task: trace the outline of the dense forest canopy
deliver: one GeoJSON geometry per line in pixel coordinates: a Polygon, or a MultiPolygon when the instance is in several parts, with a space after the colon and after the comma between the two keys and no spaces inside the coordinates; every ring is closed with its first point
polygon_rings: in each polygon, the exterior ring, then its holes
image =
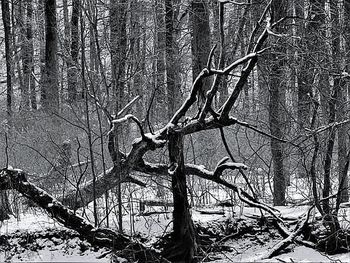
{"type": "MultiPolygon", "coordinates": [[[[0,114],[1,118],[0,135],[0,221],[23,212],[24,207],[35,205],[44,209],[57,221],[76,231],[90,243],[120,250],[128,248],[148,251],[147,260],[167,260],[174,262],[195,262],[204,259],[200,231],[192,221],[191,212],[194,208],[225,203],[234,206],[250,206],[258,209],[265,224],[273,224],[282,238],[263,258],[273,257],[293,242],[331,253],[349,251],[349,216],[339,220],[339,211],[349,203],[349,91],[350,1],[346,0],[212,0],[130,0],[16,0],[1,0],[1,21],[0,114]],[[172,230],[160,253],[129,237],[123,225],[123,215],[133,213],[133,202],[139,202],[138,212],[143,212],[145,205],[161,205],[172,207],[172,230]],[[308,205],[307,209],[294,228],[282,218],[277,206],[308,205]],[[312,213],[320,216],[311,218],[312,213]]],[[[133,259],[146,260],[136,253],[133,259]]]]}

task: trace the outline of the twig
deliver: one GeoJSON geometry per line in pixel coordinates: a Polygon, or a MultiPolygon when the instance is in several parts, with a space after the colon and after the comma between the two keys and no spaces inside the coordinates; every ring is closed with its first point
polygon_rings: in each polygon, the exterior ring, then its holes
{"type": "Polygon", "coordinates": [[[140,98],[140,96],[138,95],[130,101],[125,107],[118,112],[115,118],[117,118],[124,114],[127,110],[133,106],[133,104],[137,102],[140,98]]]}
{"type": "MultiPolygon", "coordinates": [[[[219,128],[219,129],[222,140],[226,150],[231,159],[235,164],[236,162],[236,161],[231,152],[227,143],[224,132],[222,127],[219,128]]],[[[255,192],[248,179],[248,178],[243,171],[242,168],[239,168],[239,171],[243,177],[247,184],[253,196],[256,198],[256,196],[255,192]]]]}

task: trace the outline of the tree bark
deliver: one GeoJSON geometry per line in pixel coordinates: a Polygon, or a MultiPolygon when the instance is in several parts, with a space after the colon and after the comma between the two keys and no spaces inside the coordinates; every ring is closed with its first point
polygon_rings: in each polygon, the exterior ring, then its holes
{"type": "Polygon", "coordinates": [[[67,64],[68,68],[67,72],[68,92],[68,102],[73,103],[77,100],[78,76],[78,65],[79,43],[79,18],[80,4],[80,0],[73,0],[72,3],[72,8],[70,28],[71,31],[70,34],[71,39],[70,44],[70,57],[67,64]]]}
{"type": "Polygon", "coordinates": [[[32,22],[33,10],[32,1],[28,0],[26,2],[25,30],[25,34],[23,46],[23,61],[22,59],[23,65],[23,85],[22,110],[28,111],[31,106],[32,110],[37,108],[36,99],[35,82],[33,74],[34,74],[34,52],[33,37],[32,22]]]}
{"type": "MultiPolygon", "coordinates": [[[[284,93],[286,89],[284,82],[285,74],[283,70],[286,60],[284,56],[286,49],[282,39],[280,39],[278,43],[271,53],[272,65],[270,71],[270,83],[269,87],[270,89],[269,112],[269,124],[271,133],[274,137],[282,139],[283,137],[283,122],[285,97],[284,93]]],[[[270,142],[271,146],[271,153],[272,155],[274,176],[273,181],[274,190],[273,195],[274,205],[285,205],[286,177],[284,165],[284,157],[283,143],[272,138],[270,142]]],[[[271,7],[273,18],[276,22],[287,15],[287,2],[276,0],[272,2],[272,7],[271,7]]],[[[280,34],[283,30],[283,26],[279,26],[275,29],[280,34]]]]}
{"type": "MultiPolygon", "coordinates": [[[[346,169],[345,171],[347,160],[347,154],[349,142],[348,143],[347,132],[349,125],[341,125],[338,129],[338,178],[341,191],[340,198],[341,203],[349,201],[349,196],[348,173],[346,169]]],[[[335,29],[334,32],[340,32],[335,39],[337,40],[335,44],[336,51],[335,58],[335,65],[339,67],[336,68],[337,73],[341,75],[344,70],[346,70],[346,40],[345,11],[344,0],[340,0],[338,6],[337,5],[338,12],[336,12],[337,17],[332,21],[339,21],[332,27],[335,29]],[[340,27],[340,31],[336,29],[340,27]]],[[[347,86],[344,80],[340,79],[338,82],[339,86],[334,88],[339,89],[337,104],[337,121],[343,121],[347,116],[346,112],[350,109],[346,106],[349,101],[347,94],[347,86]]]]}
{"type": "Polygon", "coordinates": [[[45,58],[44,79],[41,94],[41,103],[44,110],[49,113],[58,113],[59,107],[59,87],[58,83],[57,52],[57,32],[56,9],[56,0],[45,0],[45,24],[46,28],[45,41],[45,58]]]}
{"type": "Polygon", "coordinates": [[[2,17],[4,29],[5,41],[5,48],[6,70],[6,82],[7,88],[6,95],[7,115],[8,125],[12,127],[12,100],[13,96],[12,77],[12,57],[11,34],[11,28],[10,21],[11,23],[10,14],[9,0],[1,0],[2,17]]]}
{"type": "Polygon", "coordinates": [[[9,204],[8,196],[6,192],[7,191],[0,190],[0,222],[1,222],[10,218],[9,215],[12,213],[9,204]]]}
{"type": "MultiPolygon", "coordinates": [[[[192,59],[192,70],[193,82],[199,74],[207,65],[208,57],[211,49],[210,44],[210,36],[209,13],[208,7],[206,1],[202,0],[192,0],[191,3],[191,17],[192,37],[191,41],[192,59]]],[[[206,92],[210,89],[211,83],[210,78],[206,78],[208,79],[204,80],[202,86],[199,90],[198,98],[199,108],[202,108],[206,99],[206,92]]]]}
{"type": "Polygon", "coordinates": [[[0,171],[0,190],[7,189],[14,189],[37,204],[40,207],[46,210],[52,217],[65,226],[76,231],[93,244],[104,246],[117,249],[124,249],[129,244],[129,240],[125,237],[111,230],[97,229],[83,218],[75,214],[74,211],[67,208],[54,198],[43,190],[31,183],[27,181],[26,175],[23,171],[4,169],[0,171]]]}
{"type": "Polygon", "coordinates": [[[175,53],[175,43],[174,38],[175,34],[174,23],[174,11],[173,0],[164,0],[165,10],[165,52],[166,74],[166,82],[168,110],[167,111],[169,120],[172,117],[176,109],[177,103],[178,98],[179,100],[179,90],[177,90],[176,76],[177,72],[176,73],[177,67],[175,53]]]}
{"type": "MultiPolygon", "coordinates": [[[[125,100],[125,94],[124,94],[126,74],[125,74],[127,46],[126,26],[128,2],[125,0],[110,2],[110,30],[111,52],[112,88],[115,105],[114,106],[114,111],[117,115],[118,112],[124,104],[125,100]]],[[[117,174],[119,177],[117,188],[118,202],[118,219],[120,232],[122,230],[122,214],[121,181],[121,157],[119,154],[119,141],[122,131],[119,126],[113,133],[113,147],[109,147],[110,153],[115,153],[111,155],[114,164],[117,169],[117,174]],[[116,158],[113,158],[114,154],[116,158]]]]}
{"type": "Polygon", "coordinates": [[[192,262],[197,248],[195,232],[190,212],[187,196],[187,188],[184,162],[183,143],[183,134],[172,129],[169,133],[169,139],[168,146],[170,166],[169,171],[172,181],[172,187],[174,207],[173,214],[173,224],[172,243],[173,245],[164,252],[167,258],[173,262],[192,262]]]}
{"type": "Polygon", "coordinates": [[[155,33],[156,41],[154,42],[156,59],[155,65],[156,69],[154,97],[155,102],[154,109],[154,114],[152,111],[152,115],[156,115],[151,119],[155,123],[165,123],[168,118],[168,114],[164,110],[167,106],[166,88],[165,71],[166,73],[165,54],[166,49],[165,28],[165,8],[162,0],[155,0],[155,10],[156,14],[155,19],[155,27],[156,31],[155,33]]]}

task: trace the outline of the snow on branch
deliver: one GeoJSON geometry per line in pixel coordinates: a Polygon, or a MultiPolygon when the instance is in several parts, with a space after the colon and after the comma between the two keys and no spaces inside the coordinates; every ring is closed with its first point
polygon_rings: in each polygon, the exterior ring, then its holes
{"type": "Polygon", "coordinates": [[[91,243],[117,249],[123,249],[130,243],[129,239],[121,234],[114,232],[107,235],[104,232],[97,229],[85,219],[78,215],[76,215],[74,211],[69,209],[52,196],[42,189],[27,181],[27,174],[22,171],[10,169],[2,169],[0,172],[0,190],[6,189],[10,188],[16,190],[24,196],[26,197],[48,212],[50,216],[65,226],[76,231],[89,241],[91,243]],[[105,238],[100,239],[101,235],[105,238]]]}
{"type": "Polygon", "coordinates": [[[219,0],[218,2],[222,4],[226,4],[228,3],[236,5],[242,5],[240,6],[247,5],[252,5],[252,3],[240,2],[235,1],[231,0],[219,0]]]}
{"type": "Polygon", "coordinates": [[[312,209],[316,206],[312,205],[308,210],[305,216],[300,220],[299,221],[296,227],[294,232],[290,233],[287,237],[276,244],[273,248],[262,255],[260,259],[268,259],[273,257],[277,255],[280,251],[284,249],[296,239],[303,231],[307,225],[312,209]]]}
{"type": "Polygon", "coordinates": [[[220,177],[222,174],[224,170],[228,169],[232,170],[239,169],[247,170],[248,168],[247,166],[242,163],[232,162],[226,162],[230,159],[228,157],[224,157],[221,161],[219,161],[214,171],[214,176],[216,177],[220,177]]]}

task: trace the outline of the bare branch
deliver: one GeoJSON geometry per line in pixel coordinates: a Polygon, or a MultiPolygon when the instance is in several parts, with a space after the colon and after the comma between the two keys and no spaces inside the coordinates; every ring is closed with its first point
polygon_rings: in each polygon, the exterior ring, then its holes
{"type": "Polygon", "coordinates": [[[138,119],[138,118],[131,114],[128,114],[123,117],[118,119],[113,120],[112,122],[113,126],[112,129],[115,129],[115,125],[117,125],[126,121],[130,120],[130,119],[134,121],[138,126],[139,127],[142,138],[146,137],[141,123],[138,119]]]}
{"type": "Polygon", "coordinates": [[[251,53],[252,56],[248,63],[246,67],[242,69],[241,74],[241,76],[236,84],[234,89],[231,95],[226,101],[220,110],[221,114],[220,118],[222,119],[224,118],[228,118],[229,114],[229,113],[246,83],[251,72],[255,66],[257,62],[257,54],[263,49],[263,45],[268,36],[267,28],[265,28],[265,29],[260,36],[254,48],[253,53],[251,53]]]}
{"type": "Polygon", "coordinates": [[[215,177],[219,177],[222,175],[223,171],[228,169],[232,170],[239,169],[247,170],[248,168],[247,166],[242,163],[231,162],[227,162],[228,158],[227,156],[220,161],[219,162],[216,167],[213,174],[215,177]]]}
{"type": "Polygon", "coordinates": [[[252,5],[252,3],[247,3],[243,2],[245,3],[238,2],[231,0],[219,0],[218,2],[222,4],[226,4],[229,3],[231,4],[243,6],[248,5],[252,5]]]}
{"type": "Polygon", "coordinates": [[[114,119],[119,117],[121,116],[133,106],[140,98],[140,96],[138,95],[130,101],[126,106],[117,113],[117,116],[114,117],[114,119]]]}
{"type": "Polygon", "coordinates": [[[207,64],[207,68],[210,72],[211,69],[212,61],[214,54],[214,52],[217,46],[217,44],[215,44],[211,50],[208,58],[207,64]]]}
{"type": "Polygon", "coordinates": [[[237,120],[237,124],[238,124],[242,126],[252,130],[258,133],[268,137],[275,140],[279,141],[283,143],[287,143],[292,145],[296,147],[300,147],[296,144],[295,144],[292,142],[282,139],[260,130],[253,125],[250,124],[246,122],[244,122],[237,120]]]}

